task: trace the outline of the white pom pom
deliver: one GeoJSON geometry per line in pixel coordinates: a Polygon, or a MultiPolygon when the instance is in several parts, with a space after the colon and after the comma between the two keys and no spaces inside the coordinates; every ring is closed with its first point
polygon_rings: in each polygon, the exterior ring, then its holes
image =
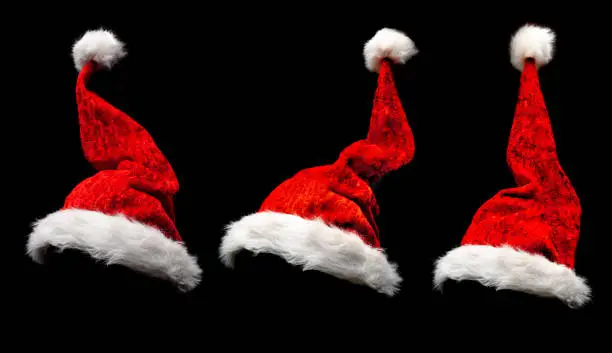
{"type": "Polygon", "coordinates": [[[534,25],[528,24],[521,27],[512,37],[510,45],[510,49],[511,63],[517,70],[522,71],[525,59],[530,58],[535,60],[536,66],[539,68],[549,63],[552,59],[554,54],[555,34],[551,29],[534,25]]]}
{"type": "Polygon", "coordinates": [[[403,64],[410,58],[419,52],[412,40],[403,33],[397,30],[388,28],[381,29],[365,44],[363,52],[367,69],[373,72],[378,72],[382,60],[386,58],[390,59],[393,63],[403,64]]]}
{"type": "Polygon", "coordinates": [[[86,32],[80,39],[76,41],[73,47],[72,52],[75,67],[79,72],[89,61],[93,60],[109,69],[119,60],[126,55],[123,43],[117,39],[113,33],[107,30],[101,29],[86,32]]]}

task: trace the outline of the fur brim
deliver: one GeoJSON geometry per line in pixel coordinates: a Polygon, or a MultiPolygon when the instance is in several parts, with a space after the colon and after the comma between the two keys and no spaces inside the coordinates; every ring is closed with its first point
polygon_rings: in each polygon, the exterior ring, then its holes
{"type": "Polygon", "coordinates": [[[580,307],[589,301],[591,290],[584,279],[576,275],[573,270],[565,266],[550,261],[542,256],[528,253],[508,246],[498,247],[483,245],[464,245],[450,251],[444,256],[437,260],[435,267],[434,285],[439,289],[448,278],[456,281],[469,280],[477,281],[484,286],[519,291],[544,297],[557,297],[571,307],[580,307]]]}
{"type": "Polygon", "coordinates": [[[189,291],[196,287],[200,281],[201,271],[196,258],[190,255],[184,244],[172,240],[164,236],[159,230],[147,225],[131,220],[120,214],[114,215],[108,215],[98,212],[79,209],[65,209],[50,214],[35,223],[33,231],[29,237],[27,245],[27,253],[37,263],[44,264],[47,248],[51,246],[60,250],[69,249],[75,249],[85,252],[95,259],[100,260],[109,265],[114,264],[122,265],[153,277],[169,280],[182,291],[189,291]]]}
{"type": "Polygon", "coordinates": [[[395,264],[390,263],[382,250],[365,244],[358,235],[326,224],[318,219],[305,219],[295,215],[272,212],[261,212],[246,216],[228,226],[220,247],[221,260],[227,267],[232,267],[235,254],[244,249],[255,253],[270,253],[281,257],[292,265],[300,266],[305,270],[316,270],[355,283],[368,286],[388,296],[393,296],[397,291],[402,280],[397,271],[395,264]]]}

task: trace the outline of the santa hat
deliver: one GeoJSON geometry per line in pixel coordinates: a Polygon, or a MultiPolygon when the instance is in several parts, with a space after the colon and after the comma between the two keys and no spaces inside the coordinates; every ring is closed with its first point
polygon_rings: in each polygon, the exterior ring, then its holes
{"type": "Polygon", "coordinates": [[[575,253],[579,236],[581,212],[580,200],[559,162],[551,124],[540,87],[538,70],[553,59],[555,34],[551,29],[528,24],[520,28],[511,39],[510,50],[512,65],[521,72],[520,90],[507,150],[507,162],[517,185],[500,191],[483,205],[476,213],[459,247],[450,251],[436,262],[434,283],[439,290],[446,279],[478,281],[485,286],[523,292],[544,297],[556,297],[571,307],[581,306],[590,299],[590,290],[585,281],[574,272],[575,253]]]}
{"type": "Polygon", "coordinates": [[[265,200],[257,213],[248,215],[228,225],[220,247],[221,260],[227,267],[233,267],[235,254],[243,250],[258,253],[270,253],[281,257],[289,263],[307,270],[316,270],[355,283],[368,286],[390,296],[397,292],[401,279],[394,264],[390,262],[381,247],[375,217],[380,210],[370,185],[384,175],[410,162],[414,154],[414,143],[413,136],[395,86],[391,69],[391,63],[403,64],[418,51],[410,38],[396,30],[383,28],[364,46],[365,63],[368,70],[378,73],[378,85],[375,95],[367,137],[352,144],[342,151],[334,164],[305,169],[279,185],[265,200]]]}
{"type": "Polygon", "coordinates": [[[76,92],[82,149],[86,158],[98,173],[77,185],[67,197],[62,208],[37,221],[27,243],[28,254],[36,263],[44,263],[47,249],[53,247],[59,250],[68,249],[77,249],[104,263],[122,265],[144,274],[169,281],[182,291],[192,290],[199,282],[201,271],[196,258],[190,255],[175,226],[175,219],[173,198],[180,186],[172,168],[147,131],[127,115],[87,88],[87,84],[93,73],[101,69],[109,69],[126,54],[123,43],[110,31],[101,29],[87,32],[73,45],[73,57],[75,66],[79,73],[76,85],[76,92]]]}

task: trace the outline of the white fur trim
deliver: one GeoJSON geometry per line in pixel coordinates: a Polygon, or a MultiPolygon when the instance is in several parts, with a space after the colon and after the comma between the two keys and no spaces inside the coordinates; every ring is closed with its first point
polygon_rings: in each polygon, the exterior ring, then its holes
{"type": "Polygon", "coordinates": [[[98,212],[79,209],[68,209],[55,212],[36,222],[27,244],[28,255],[36,262],[42,264],[48,247],[52,246],[62,250],[68,248],[81,250],[87,253],[95,259],[104,261],[107,265],[118,264],[149,275],[171,281],[182,291],[188,291],[196,287],[200,280],[201,270],[194,256],[189,255],[185,246],[164,236],[159,230],[139,222],[130,220],[123,215],[108,215],[98,212]]]}
{"type": "Polygon", "coordinates": [[[547,64],[553,59],[554,53],[554,49],[556,35],[550,28],[528,24],[521,27],[513,36],[510,43],[510,49],[511,63],[517,70],[522,71],[525,59],[530,58],[534,59],[537,67],[541,67],[547,64]]]}
{"type": "Polygon", "coordinates": [[[590,300],[591,290],[584,279],[576,275],[573,270],[563,265],[552,262],[540,255],[531,254],[508,246],[498,247],[483,245],[464,245],[450,251],[436,262],[434,281],[435,287],[440,289],[445,280],[450,279],[457,281],[468,280],[478,281],[485,286],[519,291],[544,297],[557,297],[571,307],[580,307],[590,300]]]}
{"type": "Polygon", "coordinates": [[[292,265],[302,266],[304,270],[316,270],[355,283],[368,286],[389,296],[394,296],[402,280],[396,269],[396,265],[389,262],[383,251],[367,245],[357,235],[326,224],[320,219],[308,220],[295,215],[272,212],[261,212],[246,216],[228,226],[220,248],[221,261],[228,267],[233,267],[235,254],[244,249],[257,253],[271,253],[283,258],[292,265]]]}
{"type": "Polygon", "coordinates": [[[380,61],[387,57],[395,63],[402,64],[419,52],[412,40],[406,35],[398,30],[387,28],[382,28],[364,45],[363,53],[367,69],[373,72],[377,72],[380,68],[380,61]]]}
{"type": "Polygon", "coordinates": [[[72,52],[75,67],[79,72],[89,61],[93,60],[109,69],[118,61],[127,54],[124,48],[124,44],[116,38],[116,37],[111,31],[103,29],[94,30],[88,31],[73,45],[72,52]]]}

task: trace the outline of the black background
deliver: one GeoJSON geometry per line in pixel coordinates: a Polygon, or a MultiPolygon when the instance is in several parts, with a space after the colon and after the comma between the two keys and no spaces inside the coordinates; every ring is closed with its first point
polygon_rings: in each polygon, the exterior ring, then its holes
{"type": "Polygon", "coordinates": [[[364,318],[369,315],[403,323],[395,328],[418,321],[433,330],[452,329],[470,320],[485,326],[514,316],[550,322],[561,316],[565,325],[589,321],[601,310],[607,292],[604,238],[607,234],[605,155],[606,83],[609,79],[602,43],[608,38],[605,24],[594,19],[597,9],[568,12],[538,12],[527,7],[512,14],[507,10],[464,6],[405,11],[400,4],[375,5],[368,15],[303,6],[225,5],[214,9],[151,7],[146,10],[108,15],[99,8],[72,8],[76,16],[63,18],[42,16],[20,23],[20,32],[9,41],[16,53],[7,69],[10,78],[6,120],[17,126],[4,134],[12,141],[4,152],[16,161],[9,163],[12,182],[7,186],[13,212],[7,222],[16,225],[7,235],[19,247],[17,286],[23,310],[53,307],[80,313],[82,322],[94,317],[134,317],[134,311],[188,316],[201,324],[229,318],[252,324],[263,317],[303,321],[329,322],[366,332],[377,328],[364,318]],[[333,162],[342,148],[366,135],[377,76],[364,68],[362,46],[379,29],[386,26],[405,31],[421,51],[404,66],[394,67],[395,81],[417,143],[414,162],[386,177],[375,191],[380,207],[381,241],[391,260],[398,263],[404,279],[401,294],[391,299],[316,273],[303,273],[267,257],[240,259],[251,264],[241,271],[224,269],[216,253],[226,223],[256,211],[273,187],[304,168],[333,162]],[[81,154],[74,90],[77,74],[71,58],[71,46],[85,31],[105,26],[126,43],[128,54],[111,72],[98,73],[90,87],[146,127],[175,169],[182,187],[176,199],[178,229],[205,272],[201,286],[185,296],[151,280],[119,269],[97,267],[78,255],[64,256],[49,266],[34,265],[23,253],[31,222],[60,208],[74,185],[95,172],[81,154]],[[582,200],[582,230],[577,253],[576,272],[587,278],[595,294],[590,305],[573,311],[554,300],[484,289],[470,284],[449,287],[442,295],[432,290],[433,261],[459,243],[478,207],[500,189],[514,185],[504,157],[518,91],[519,72],[511,66],[508,53],[509,36],[528,20],[552,27],[558,35],[555,59],[539,73],[562,164],[582,200]],[[361,321],[352,321],[350,314],[361,316],[361,321]]]}

